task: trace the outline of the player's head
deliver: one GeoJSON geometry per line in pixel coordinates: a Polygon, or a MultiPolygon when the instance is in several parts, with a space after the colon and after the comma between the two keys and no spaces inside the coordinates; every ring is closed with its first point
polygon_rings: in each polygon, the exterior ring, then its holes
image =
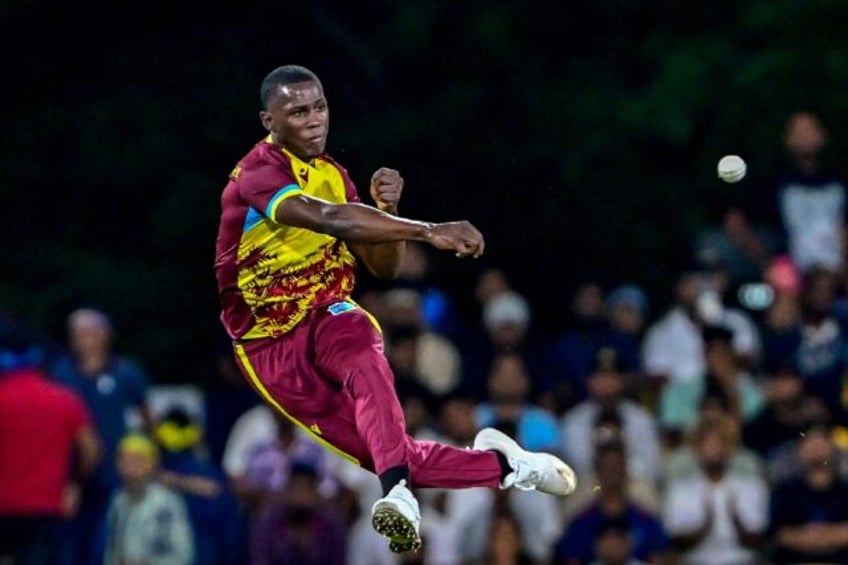
{"type": "Polygon", "coordinates": [[[324,152],[329,128],[329,111],[321,83],[316,74],[304,67],[297,65],[284,65],[273,70],[263,80],[260,91],[262,107],[260,119],[264,127],[270,132],[275,143],[286,149],[302,160],[308,160],[324,152]]]}

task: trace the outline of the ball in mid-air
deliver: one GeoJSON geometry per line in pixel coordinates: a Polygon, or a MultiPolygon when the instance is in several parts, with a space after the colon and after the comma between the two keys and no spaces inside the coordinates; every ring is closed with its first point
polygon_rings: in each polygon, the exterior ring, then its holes
{"type": "Polygon", "coordinates": [[[719,160],[717,170],[719,178],[728,183],[737,183],[745,177],[747,168],[745,161],[738,155],[726,155],[719,160]]]}

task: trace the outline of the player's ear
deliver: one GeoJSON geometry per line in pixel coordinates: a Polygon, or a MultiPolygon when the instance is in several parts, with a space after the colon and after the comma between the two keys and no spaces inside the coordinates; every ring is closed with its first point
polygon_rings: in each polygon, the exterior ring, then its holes
{"type": "Polygon", "coordinates": [[[271,130],[272,120],[271,113],[265,110],[261,110],[259,114],[260,120],[264,128],[269,131],[271,130]]]}

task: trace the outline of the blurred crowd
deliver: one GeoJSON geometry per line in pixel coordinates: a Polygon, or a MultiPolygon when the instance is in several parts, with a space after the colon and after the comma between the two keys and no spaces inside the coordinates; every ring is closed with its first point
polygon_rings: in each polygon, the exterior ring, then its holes
{"type": "Polygon", "coordinates": [[[430,249],[410,244],[402,276],[388,285],[363,287],[356,299],[380,321],[409,435],[468,447],[481,426],[497,426],[529,449],[556,452],[576,469],[579,490],[565,500],[527,491],[421,489],[423,550],[394,556],[370,525],[370,506],[382,494],[378,479],[317,442],[313,436],[264,404],[242,378],[226,345],[218,353],[220,373],[198,387],[197,402],[161,393],[140,362],[112,347],[116,331],[107,313],[88,307],[68,313],[66,342],[56,344],[22,320],[0,320],[0,564],[375,564],[667,564],[848,563],[848,271],[846,267],[845,182],[822,159],[828,133],[817,115],[799,111],[786,121],[784,168],[771,185],[751,188],[692,243],[688,267],[671,273],[663,307],[658,309],[638,282],[582,280],[571,289],[560,325],[553,331],[540,331],[532,302],[502,268],[482,267],[473,296],[478,316],[469,323],[456,301],[432,275],[430,249]]]}

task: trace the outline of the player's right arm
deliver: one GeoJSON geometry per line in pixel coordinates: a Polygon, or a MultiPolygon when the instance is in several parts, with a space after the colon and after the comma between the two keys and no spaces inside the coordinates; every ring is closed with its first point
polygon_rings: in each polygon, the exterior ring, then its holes
{"type": "Polygon", "coordinates": [[[482,234],[470,223],[466,221],[439,223],[426,222],[395,216],[361,203],[350,203],[336,204],[302,194],[285,199],[277,206],[273,219],[279,223],[323,233],[346,241],[358,243],[381,243],[399,241],[420,241],[429,243],[438,249],[454,251],[460,257],[478,257],[483,254],[485,246],[482,234]]]}

